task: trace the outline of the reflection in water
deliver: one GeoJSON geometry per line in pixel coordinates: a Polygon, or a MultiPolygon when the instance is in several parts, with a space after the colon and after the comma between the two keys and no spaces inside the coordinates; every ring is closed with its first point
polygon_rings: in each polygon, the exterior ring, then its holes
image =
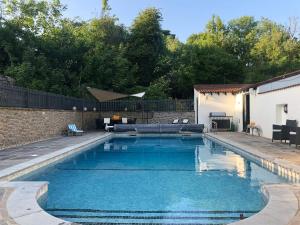
{"type": "Polygon", "coordinates": [[[239,177],[245,178],[251,174],[251,168],[249,163],[245,159],[238,155],[232,152],[227,150],[220,145],[218,145],[208,140],[206,138],[204,142],[205,146],[204,148],[200,146],[196,146],[195,153],[195,167],[197,172],[214,171],[222,171],[235,172],[239,177]]]}
{"type": "Polygon", "coordinates": [[[121,144],[116,144],[108,142],[107,142],[105,143],[104,144],[104,151],[108,152],[111,151],[127,151],[128,147],[127,145],[121,144]]]}

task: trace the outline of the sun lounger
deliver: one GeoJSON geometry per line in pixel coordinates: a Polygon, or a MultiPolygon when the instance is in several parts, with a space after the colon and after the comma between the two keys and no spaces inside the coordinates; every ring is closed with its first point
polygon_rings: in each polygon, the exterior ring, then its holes
{"type": "Polygon", "coordinates": [[[126,118],[122,118],[122,124],[128,124],[128,119],[126,118]]]}
{"type": "Polygon", "coordinates": [[[179,119],[177,118],[178,119],[174,119],[172,123],[173,124],[179,124],[179,119]]]}
{"type": "Polygon", "coordinates": [[[189,123],[189,119],[183,119],[182,122],[182,124],[188,124],[189,123]]]}
{"type": "Polygon", "coordinates": [[[82,130],[77,129],[76,125],[74,124],[68,124],[68,134],[75,135],[81,135],[85,132],[82,130]]]}
{"type": "Polygon", "coordinates": [[[104,118],[105,130],[105,131],[109,131],[108,132],[114,129],[114,127],[115,126],[111,125],[111,121],[110,118],[104,118]]]}

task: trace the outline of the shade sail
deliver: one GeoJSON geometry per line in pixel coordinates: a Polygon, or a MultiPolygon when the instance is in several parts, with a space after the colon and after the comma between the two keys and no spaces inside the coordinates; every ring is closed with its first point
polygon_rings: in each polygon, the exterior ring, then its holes
{"type": "Polygon", "coordinates": [[[87,89],[99,102],[103,102],[108,101],[120,99],[132,96],[142,98],[145,94],[145,92],[134,94],[133,95],[123,94],[115,92],[103,90],[95,88],[87,87],[87,89]]]}

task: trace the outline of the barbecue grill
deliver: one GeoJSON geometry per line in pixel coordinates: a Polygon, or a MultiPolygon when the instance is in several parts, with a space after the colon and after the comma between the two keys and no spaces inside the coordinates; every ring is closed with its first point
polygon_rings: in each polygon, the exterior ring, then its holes
{"type": "Polygon", "coordinates": [[[209,114],[210,126],[210,130],[213,131],[226,131],[231,130],[231,126],[233,117],[232,116],[228,116],[227,117],[226,112],[210,112],[209,114]]]}

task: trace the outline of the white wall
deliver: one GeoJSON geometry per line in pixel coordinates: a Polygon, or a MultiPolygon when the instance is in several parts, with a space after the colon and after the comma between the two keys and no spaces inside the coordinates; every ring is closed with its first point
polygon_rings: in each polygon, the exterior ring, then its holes
{"type": "Polygon", "coordinates": [[[250,120],[255,122],[260,128],[262,132],[262,136],[269,138],[272,138],[272,124],[277,124],[280,120],[284,121],[287,119],[294,119],[298,120],[298,125],[300,125],[300,85],[295,87],[291,87],[286,89],[265,93],[259,94],[254,90],[250,90],[251,95],[250,96],[250,120]],[[280,109],[280,107],[283,111],[283,107],[279,106],[284,104],[288,104],[288,113],[284,114],[280,109]],[[282,112],[281,116],[279,115],[280,111],[282,112]]]}
{"type": "Polygon", "coordinates": [[[232,95],[234,94],[228,93],[226,95],[222,93],[218,94],[202,94],[195,90],[194,89],[195,111],[195,122],[197,113],[196,110],[196,104],[197,104],[196,100],[198,97],[198,123],[203,124],[207,127],[210,127],[209,120],[209,112],[226,112],[226,116],[234,116],[233,120],[238,127],[238,131],[242,131],[242,114],[243,98],[242,94],[232,95]]]}

